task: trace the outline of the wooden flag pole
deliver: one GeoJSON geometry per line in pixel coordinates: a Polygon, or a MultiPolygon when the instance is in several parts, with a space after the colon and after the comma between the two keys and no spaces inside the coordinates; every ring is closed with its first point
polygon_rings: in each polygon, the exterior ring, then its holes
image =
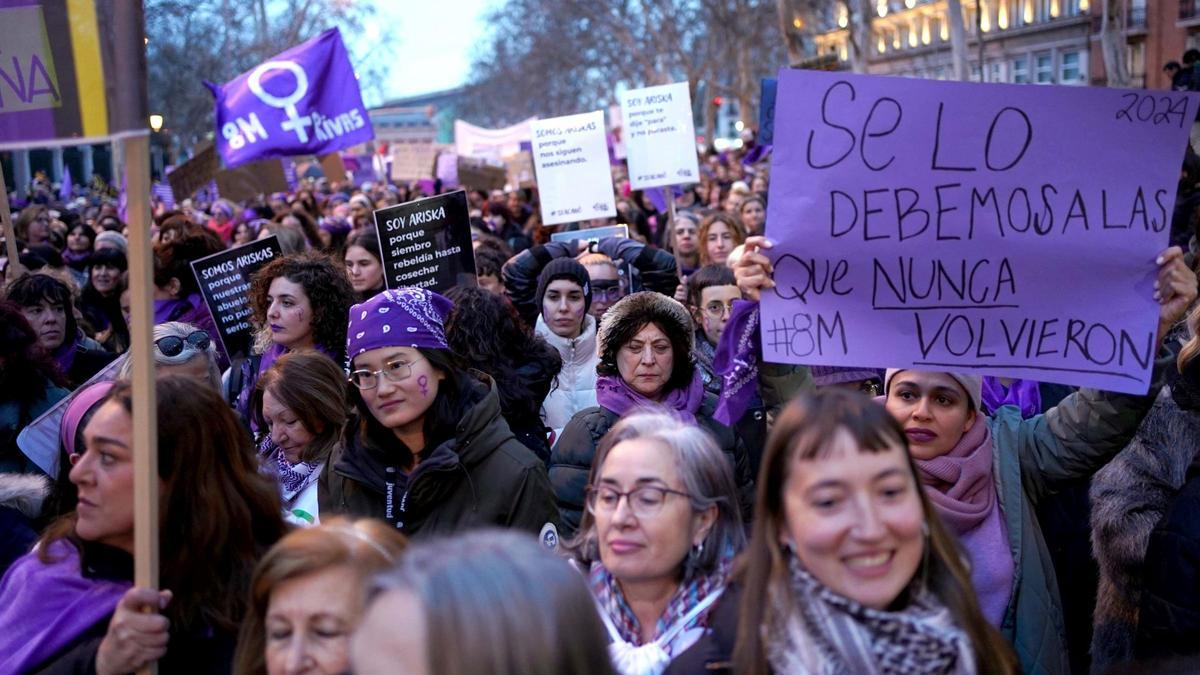
{"type": "MultiPolygon", "coordinates": [[[[143,135],[121,140],[124,147],[129,240],[130,302],[132,316],[130,358],[132,363],[133,417],[134,512],[135,538],[134,545],[135,585],[147,588],[159,589],[159,517],[156,395],[153,353],[153,308],[152,303],[153,273],[152,252],[150,244],[149,165],[149,136],[143,135]]],[[[158,671],[156,664],[151,664],[139,672],[152,674],[158,671]]]]}
{"type": "Polygon", "coordinates": [[[7,188],[2,167],[0,167],[0,223],[2,223],[6,244],[7,261],[6,266],[6,276],[9,283],[19,277],[24,270],[19,261],[19,252],[17,248],[15,229],[12,221],[7,188]]]}

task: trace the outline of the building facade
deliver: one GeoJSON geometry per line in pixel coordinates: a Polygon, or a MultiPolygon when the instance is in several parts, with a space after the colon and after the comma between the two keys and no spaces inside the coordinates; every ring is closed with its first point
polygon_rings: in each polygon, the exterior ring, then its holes
{"type": "MultiPolygon", "coordinates": [[[[1073,85],[1103,85],[1107,83],[1101,48],[1101,17],[1105,0],[961,0],[972,81],[1073,85]]],[[[941,79],[953,78],[947,0],[861,0],[870,9],[870,42],[867,55],[868,71],[873,74],[941,79]]],[[[1200,45],[1200,0],[1117,0],[1124,19],[1125,57],[1133,88],[1169,88],[1169,79],[1161,70],[1168,61],[1181,61],[1184,49],[1200,45]]],[[[825,68],[834,60],[842,68],[849,68],[850,17],[845,2],[830,2],[815,36],[817,54],[809,65],[825,68]]]]}

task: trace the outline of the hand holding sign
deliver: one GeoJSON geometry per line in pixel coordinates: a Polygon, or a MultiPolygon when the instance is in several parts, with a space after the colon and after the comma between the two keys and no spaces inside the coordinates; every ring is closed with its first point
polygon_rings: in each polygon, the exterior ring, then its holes
{"type": "MultiPolygon", "coordinates": [[[[775,290],[763,294],[763,357],[769,361],[844,366],[909,367],[1000,375],[1142,393],[1148,388],[1156,338],[1151,268],[1166,243],[1180,161],[1197,101],[1182,93],[1123,92],[1119,90],[970,84],[784,70],[779,78],[769,217],[775,290]]],[[[1159,279],[1167,306],[1159,315],[1165,322],[1185,299],[1186,271],[1174,270],[1159,279]]],[[[739,278],[753,295],[762,263],[751,253],[739,278]]]]}
{"type": "Polygon", "coordinates": [[[1170,247],[1155,260],[1159,266],[1154,295],[1154,299],[1160,303],[1160,313],[1157,334],[1157,339],[1160,344],[1166,334],[1184,315],[1197,297],[1197,276],[1187,265],[1181,247],[1170,247]]]}
{"type": "Polygon", "coordinates": [[[733,268],[737,285],[744,298],[751,301],[759,301],[762,290],[772,289],[776,286],[772,277],[774,269],[770,259],[760,251],[772,249],[773,245],[765,236],[752,236],[745,241],[743,254],[738,260],[733,268]]]}

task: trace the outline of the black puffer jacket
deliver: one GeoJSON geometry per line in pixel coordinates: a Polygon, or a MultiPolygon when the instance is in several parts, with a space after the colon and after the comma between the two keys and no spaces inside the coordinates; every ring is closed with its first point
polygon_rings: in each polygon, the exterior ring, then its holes
{"type": "MultiPolygon", "coordinates": [[[[618,414],[600,406],[583,409],[573,417],[564,429],[552,452],[549,473],[562,522],[561,534],[565,537],[573,535],[580,525],[588,478],[596,451],[601,440],[619,418],[618,414]]],[[[738,487],[743,518],[748,523],[753,501],[753,481],[747,453],[742,443],[728,427],[712,419],[717,403],[717,398],[707,393],[696,416],[699,426],[709,432],[730,461],[738,487]]]]}
{"type": "MultiPolygon", "coordinates": [[[[630,283],[630,292],[641,290],[652,290],[671,297],[678,283],[676,260],[670,253],[631,239],[606,238],[598,241],[596,250],[607,255],[616,262],[624,262],[635,276],[630,283]]],[[[534,325],[541,310],[537,303],[536,292],[538,278],[543,267],[555,258],[576,256],[577,246],[576,241],[555,241],[523,251],[506,262],[502,271],[506,292],[524,321],[529,325],[534,325]]]]}
{"type": "MultiPolygon", "coordinates": [[[[546,523],[558,523],[550,486],[542,462],[515,438],[501,414],[499,397],[492,379],[480,373],[484,381],[470,381],[467,386],[454,437],[428,452],[411,474],[396,473],[393,519],[399,529],[409,536],[423,536],[488,526],[509,527],[539,533],[546,523]]],[[[357,433],[349,433],[343,449],[330,457],[319,480],[318,496],[321,516],[338,514],[386,519],[386,468],[394,465],[393,453],[364,443],[357,433]]],[[[353,420],[349,429],[358,429],[353,420]]]]}

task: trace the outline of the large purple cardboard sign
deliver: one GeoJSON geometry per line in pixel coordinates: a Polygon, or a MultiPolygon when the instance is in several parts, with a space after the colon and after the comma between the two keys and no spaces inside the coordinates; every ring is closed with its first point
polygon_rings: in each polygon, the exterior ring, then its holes
{"type": "Polygon", "coordinates": [[[209,84],[216,98],[215,115],[217,147],[227,166],[232,167],[259,159],[304,155],[322,155],[371,140],[374,136],[372,126],[362,101],[360,89],[339,31],[335,28],[278,55],[221,86],[209,84]]]}
{"type": "Polygon", "coordinates": [[[1147,392],[1154,354],[1158,309],[1153,298],[1157,256],[1166,246],[1181,163],[1198,100],[1176,92],[942,82],[784,69],[779,78],[767,226],[777,287],[763,295],[762,356],[770,362],[873,367],[901,367],[998,375],[1140,393],[1147,392]]]}

